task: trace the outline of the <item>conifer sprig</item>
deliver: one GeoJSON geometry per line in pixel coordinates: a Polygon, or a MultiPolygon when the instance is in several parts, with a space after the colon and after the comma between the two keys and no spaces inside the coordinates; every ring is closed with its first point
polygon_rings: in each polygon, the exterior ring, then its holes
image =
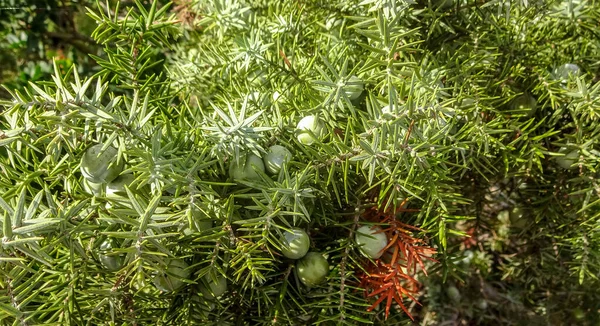
{"type": "Polygon", "coordinates": [[[595,1],[490,2],[365,0],[280,2],[251,0],[197,0],[176,2],[134,0],[89,4],[88,13],[97,26],[91,35],[104,51],[89,54],[99,67],[92,72],[56,59],[49,80],[33,82],[23,89],[7,89],[10,98],[0,100],[0,323],[13,324],[255,324],[404,324],[413,320],[436,325],[448,320],[478,324],[582,323],[581,315],[596,323],[600,261],[598,161],[598,21],[600,14],[595,1]],[[287,230],[301,228],[310,238],[309,250],[327,260],[322,282],[313,284],[299,275],[297,261],[282,255],[287,230]],[[95,144],[114,148],[116,162],[124,164],[117,179],[91,185],[82,158],[95,144]],[[363,259],[355,237],[362,221],[379,225],[388,242],[381,259],[363,259]],[[275,144],[291,153],[277,174],[259,165],[269,163],[265,153],[275,144]],[[301,141],[297,124],[311,115],[324,125],[311,144],[301,141]],[[248,169],[236,174],[229,170],[253,155],[259,156],[248,169]],[[580,307],[580,314],[563,307],[580,307]],[[520,101],[526,95],[536,101],[520,101]]]}

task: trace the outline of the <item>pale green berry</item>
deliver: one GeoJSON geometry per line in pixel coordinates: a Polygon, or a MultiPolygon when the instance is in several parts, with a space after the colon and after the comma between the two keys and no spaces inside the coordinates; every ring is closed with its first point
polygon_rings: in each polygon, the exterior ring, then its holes
{"type": "Polygon", "coordinates": [[[282,240],[282,254],[286,257],[292,259],[299,259],[305,256],[309,249],[310,244],[310,240],[306,232],[299,228],[292,228],[290,233],[288,230],[284,232],[282,240]]]}
{"type": "Polygon", "coordinates": [[[268,149],[266,154],[263,159],[266,171],[272,174],[278,174],[282,167],[288,163],[291,159],[292,155],[289,150],[282,146],[278,145],[273,145],[268,149]]]}
{"type": "Polygon", "coordinates": [[[82,182],[82,186],[85,192],[92,195],[96,196],[100,196],[102,193],[102,189],[104,185],[101,183],[95,183],[91,182],[85,178],[83,178],[82,182]]]}
{"type": "Polygon", "coordinates": [[[315,252],[309,252],[301,259],[297,261],[296,266],[296,273],[301,282],[305,285],[310,287],[315,286],[324,282],[329,272],[329,264],[322,254],[315,252]]]}
{"type": "Polygon", "coordinates": [[[512,101],[511,105],[511,109],[517,113],[526,114],[526,117],[530,117],[534,115],[536,111],[537,107],[537,100],[532,96],[526,93],[525,93],[518,96],[512,101]]]}
{"type": "Polygon", "coordinates": [[[460,302],[461,298],[461,296],[460,291],[453,285],[451,285],[446,288],[446,293],[451,300],[455,303],[456,303],[460,302]]]}
{"type": "Polygon", "coordinates": [[[316,139],[321,139],[324,133],[325,128],[323,122],[318,118],[314,116],[310,115],[305,117],[300,120],[296,128],[298,141],[305,145],[310,145],[314,143],[316,139]]]}
{"type": "Polygon", "coordinates": [[[364,84],[361,79],[354,75],[349,78],[344,87],[344,92],[347,97],[351,100],[354,100],[358,98],[362,93],[364,89],[364,84]]]}
{"type": "Polygon", "coordinates": [[[98,144],[87,149],[81,159],[80,168],[82,175],[89,181],[95,183],[103,183],[113,181],[121,173],[124,167],[124,162],[122,159],[117,162],[117,158],[118,150],[111,146],[109,146],[106,150],[102,151],[103,144],[98,144]]]}
{"type": "Polygon", "coordinates": [[[261,158],[253,154],[248,154],[245,160],[242,158],[237,162],[233,159],[230,166],[229,173],[230,177],[235,180],[260,180],[260,174],[256,171],[264,172],[265,168],[263,161],[261,158]]]}
{"type": "Polygon", "coordinates": [[[101,263],[107,270],[112,271],[117,271],[121,269],[124,263],[124,259],[122,255],[115,255],[113,254],[109,255],[113,248],[118,247],[118,242],[113,239],[108,239],[101,243],[99,248],[100,250],[98,257],[101,263]]]}
{"type": "Polygon", "coordinates": [[[209,300],[213,300],[218,297],[224,294],[227,290],[227,279],[220,275],[216,276],[216,281],[214,280],[207,274],[204,278],[208,286],[207,288],[204,284],[200,286],[200,290],[204,297],[209,300]]]}
{"type": "MultiPolygon", "coordinates": [[[[106,196],[109,197],[121,197],[119,196],[127,197],[126,186],[129,187],[133,182],[136,178],[131,174],[125,174],[118,177],[106,185],[106,196]]],[[[129,189],[133,191],[135,189],[129,189]]]]}
{"type": "Polygon", "coordinates": [[[383,250],[388,244],[387,236],[380,227],[376,226],[362,226],[356,231],[355,240],[360,249],[361,253],[367,257],[375,259],[380,258],[384,252],[383,250]]]}
{"type": "Polygon", "coordinates": [[[185,283],[180,279],[188,279],[191,273],[187,270],[188,266],[183,260],[177,259],[172,259],[167,262],[166,272],[160,272],[155,276],[153,281],[156,288],[162,291],[167,292],[171,292],[176,290],[182,287],[185,283]]]}
{"type": "Polygon", "coordinates": [[[568,150],[568,149],[564,147],[559,150],[559,154],[560,153],[565,155],[555,157],[555,159],[558,165],[565,169],[571,169],[576,168],[576,165],[574,165],[579,159],[579,151],[577,150],[568,150]]]}
{"type": "Polygon", "coordinates": [[[562,82],[566,83],[572,75],[572,77],[577,77],[580,75],[581,71],[578,65],[569,63],[561,65],[554,70],[555,77],[562,82]]]}

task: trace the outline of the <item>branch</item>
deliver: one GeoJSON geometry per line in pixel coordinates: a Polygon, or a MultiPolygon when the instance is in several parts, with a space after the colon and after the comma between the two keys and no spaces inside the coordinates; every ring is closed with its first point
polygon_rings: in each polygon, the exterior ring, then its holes
{"type": "MultiPolygon", "coordinates": [[[[340,300],[339,309],[341,313],[344,305],[345,295],[344,291],[345,289],[345,282],[346,280],[345,275],[347,260],[350,250],[350,246],[346,245],[343,257],[340,263],[340,300]]],[[[356,210],[354,216],[354,220],[348,237],[349,241],[354,238],[354,233],[358,224],[361,213],[360,209],[361,205],[360,198],[356,205],[356,210]]],[[[340,320],[342,323],[345,318],[343,312],[340,315],[340,320]]]]}
{"type": "Polygon", "coordinates": [[[56,39],[60,40],[60,41],[71,45],[81,52],[87,54],[95,53],[98,51],[94,51],[87,45],[92,44],[97,45],[95,41],[88,37],[78,33],[74,31],[67,32],[62,33],[50,32],[45,32],[44,34],[47,38],[56,39]]]}
{"type": "Polygon", "coordinates": [[[11,303],[15,309],[21,313],[21,316],[17,318],[19,319],[20,325],[27,326],[29,326],[28,325],[27,321],[23,318],[24,313],[19,309],[19,305],[14,295],[13,294],[13,290],[11,286],[11,281],[9,278],[6,283],[6,287],[8,296],[10,297],[11,303]]]}

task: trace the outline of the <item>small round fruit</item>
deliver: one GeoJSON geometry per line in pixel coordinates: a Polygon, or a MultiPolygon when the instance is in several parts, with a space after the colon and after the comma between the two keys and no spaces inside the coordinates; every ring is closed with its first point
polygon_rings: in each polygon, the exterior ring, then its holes
{"type": "Polygon", "coordinates": [[[404,106],[402,105],[396,105],[395,104],[392,111],[392,106],[388,105],[385,106],[381,108],[382,115],[387,116],[392,116],[396,113],[395,112],[401,113],[404,109],[404,106]]]}
{"type": "MultiPolygon", "coordinates": [[[[126,174],[118,177],[106,185],[106,197],[113,197],[122,196],[127,197],[126,186],[129,187],[133,182],[136,178],[131,174],[126,174]]],[[[134,189],[129,189],[132,190],[134,189]]]]}
{"type": "Polygon", "coordinates": [[[564,64],[556,68],[554,72],[556,78],[563,82],[567,82],[570,76],[577,77],[580,75],[580,69],[578,65],[569,63],[568,64],[564,64]]]}
{"type": "Polygon", "coordinates": [[[526,93],[525,93],[518,96],[512,101],[511,105],[511,109],[517,113],[524,114],[528,117],[534,116],[537,106],[537,100],[532,96],[526,93]]]}
{"type": "Polygon", "coordinates": [[[481,298],[476,303],[477,308],[479,308],[481,310],[486,310],[488,307],[488,303],[485,299],[481,298]]]}
{"type": "Polygon", "coordinates": [[[336,16],[333,15],[326,18],[324,28],[325,26],[326,30],[330,31],[337,27],[341,26],[343,22],[344,21],[336,16]]]}
{"type": "Polygon", "coordinates": [[[191,61],[195,61],[198,58],[199,54],[199,50],[196,48],[192,48],[187,51],[187,59],[191,61]]]}
{"type": "Polygon", "coordinates": [[[263,161],[261,158],[253,154],[248,154],[245,160],[242,157],[239,162],[232,160],[229,171],[230,177],[235,180],[260,180],[260,175],[256,172],[259,171],[264,172],[265,168],[263,161]]]}
{"type": "Polygon", "coordinates": [[[264,96],[259,92],[253,92],[248,95],[248,102],[252,103],[260,108],[266,108],[271,106],[271,102],[269,98],[270,97],[264,96]]]}
{"type": "Polygon", "coordinates": [[[383,253],[383,249],[388,245],[388,242],[386,234],[382,232],[381,228],[377,226],[361,226],[357,231],[355,236],[355,240],[357,244],[360,248],[362,254],[369,258],[376,259],[381,257],[383,253]]]}
{"type": "Polygon", "coordinates": [[[193,223],[197,231],[201,232],[208,229],[212,228],[213,222],[209,215],[205,212],[208,211],[208,205],[202,205],[202,209],[192,206],[191,211],[193,223]]]}
{"type": "Polygon", "coordinates": [[[250,72],[249,72],[247,76],[248,80],[251,84],[251,85],[258,86],[266,84],[268,82],[267,78],[267,74],[265,71],[261,70],[254,70],[250,72]]]}
{"type": "Polygon", "coordinates": [[[310,240],[306,232],[299,228],[292,228],[291,231],[293,232],[285,231],[282,239],[282,254],[286,257],[292,259],[299,259],[305,256],[309,249],[310,244],[310,240]]]}
{"type": "Polygon", "coordinates": [[[462,253],[463,258],[459,261],[466,266],[469,266],[475,257],[475,253],[471,250],[467,250],[462,253]]]}
{"type": "Polygon", "coordinates": [[[272,145],[267,151],[267,153],[263,159],[265,167],[268,172],[272,174],[278,174],[282,167],[286,164],[291,160],[292,155],[289,150],[282,146],[278,145],[272,145]]]}
{"type": "Polygon", "coordinates": [[[98,257],[101,263],[107,270],[112,271],[116,271],[120,270],[123,266],[124,261],[123,256],[119,255],[107,255],[114,248],[118,247],[118,242],[113,239],[108,239],[103,242],[99,245],[100,253],[98,257]]]}
{"type": "Polygon", "coordinates": [[[579,307],[578,307],[573,310],[573,314],[574,318],[578,320],[582,320],[585,319],[586,315],[585,311],[579,307]]]}
{"type": "Polygon", "coordinates": [[[329,272],[329,265],[327,261],[320,253],[314,252],[309,252],[301,259],[297,261],[296,266],[296,273],[298,277],[303,284],[307,286],[315,286],[324,282],[329,272]]]}
{"type": "Polygon", "coordinates": [[[518,229],[522,229],[526,227],[527,225],[527,220],[523,211],[520,207],[514,207],[509,216],[510,216],[510,220],[511,226],[512,226],[518,229]]]}
{"type": "Polygon", "coordinates": [[[393,118],[395,113],[397,112],[401,112],[403,110],[403,106],[402,106],[395,105],[392,111],[392,107],[389,105],[385,105],[387,106],[382,107],[381,112],[383,117],[387,119],[393,118]]]}
{"type": "Polygon", "coordinates": [[[225,277],[218,275],[216,282],[207,274],[204,278],[209,288],[201,284],[200,290],[206,299],[212,300],[224,294],[227,290],[227,281],[225,277]]]}
{"type": "Polygon", "coordinates": [[[391,106],[389,105],[385,105],[387,106],[382,107],[381,111],[383,115],[389,115],[393,113],[391,109],[391,106]]]}
{"type": "Polygon", "coordinates": [[[316,117],[311,115],[305,117],[300,120],[298,124],[296,129],[298,141],[305,145],[310,145],[314,143],[316,139],[321,139],[324,133],[324,124],[316,117]]]}
{"type": "Polygon", "coordinates": [[[284,98],[284,95],[277,91],[276,91],[272,94],[272,98],[273,102],[278,102],[279,100],[284,98]]]}
{"type": "Polygon", "coordinates": [[[81,160],[80,169],[83,176],[89,181],[95,183],[103,183],[113,181],[121,173],[124,167],[124,162],[122,159],[117,163],[117,158],[118,150],[111,146],[109,146],[106,150],[102,152],[103,143],[90,147],[84,154],[81,160]]]}
{"type": "Polygon", "coordinates": [[[355,100],[356,99],[360,96],[364,89],[364,84],[361,79],[354,75],[349,78],[344,87],[344,92],[347,97],[351,100],[355,100]]]}
{"type": "Polygon", "coordinates": [[[177,259],[173,259],[168,262],[166,269],[166,272],[161,272],[154,277],[153,281],[156,288],[164,292],[171,292],[176,290],[182,287],[185,283],[180,279],[186,279],[190,276],[190,272],[187,270],[188,266],[183,260],[177,259]]]}
{"type": "MultiPolygon", "coordinates": [[[[210,314],[210,312],[214,310],[216,306],[214,302],[205,299],[198,302],[198,304],[200,309],[195,312],[201,314],[204,318],[208,318],[210,314]]],[[[200,297],[198,296],[194,296],[198,298],[200,297]]]]}
{"type": "Polygon", "coordinates": [[[83,178],[82,185],[83,188],[85,192],[94,196],[100,196],[102,193],[103,184],[101,183],[94,183],[89,181],[85,178],[83,178]]]}
{"type": "Polygon", "coordinates": [[[577,150],[572,150],[570,151],[566,148],[564,147],[559,150],[559,153],[565,154],[565,155],[557,157],[555,159],[558,165],[565,169],[569,169],[577,167],[574,164],[578,161],[579,157],[579,151],[577,150]]]}
{"type": "Polygon", "coordinates": [[[461,298],[461,296],[460,291],[453,285],[451,285],[446,288],[446,293],[449,298],[455,303],[456,303],[460,302],[461,298]]]}

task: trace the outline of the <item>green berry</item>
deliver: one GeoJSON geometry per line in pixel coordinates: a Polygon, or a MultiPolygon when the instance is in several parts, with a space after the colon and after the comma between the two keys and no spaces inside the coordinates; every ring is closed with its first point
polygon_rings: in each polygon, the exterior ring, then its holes
{"type": "Polygon", "coordinates": [[[124,162],[122,159],[117,163],[117,158],[118,150],[111,146],[109,146],[106,150],[102,151],[103,144],[99,144],[91,147],[86,151],[82,157],[80,167],[81,172],[88,181],[95,183],[102,183],[109,182],[117,178],[124,168],[124,162]]]}
{"type": "Polygon", "coordinates": [[[227,290],[227,279],[219,274],[217,277],[215,282],[207,273],[204,278],[207,286],[203,285],[200,286],[200,290],[204,297],[209,300],[213,300],[218,297],[224,294],[227,290]]]}
{"type": "Polygon", "coordinates": [[[267,151],[267,153],[263,159],[265,167],[268,172],[272,174],[278,174],[282,167],[288,163],[291,159],[292,155],[289,150],[282,146],[278,145],[272,145],[267,151]]]}
{"type": "MultiPolygon", "coordinates": [[[[133,182],[136,178],[131,174],[126,174],[118,177],[110,182],[106,186],[106,197],[127,197],[126,186],[129,187],[133,182]]],[[[132,190],[134,189],[129,189],[132,190]]]]}
{"type": "Polygon", "coordinates": [[[554,72],[555,77],[562,82],[565,83],[568,81],[571,76],[574,77],[578,77],[581,73],[579,66],[575,64],[568,63],[560,66],[555,69],[554,72]]]}
{"type": "Polygon", "coordinates": [[[299,142],[305,145],[310,145],[314,143],[318,139],[322,139],[324,132],[324,124],[316,117],[311,115],[305,117],[300,120],[296,128],[297,136],[299,142]]]}
{"type": "Polygon", "coordinates": [[[556,157],[555,159],[557,164],[564,169],[571,169],[576,168],[576,165],[574,165],[579,159],[579,151],[577,150],[568,150],[568,149],[564,147],[559,150],[559,153],[564,154],[564,155],[556,157]]]}
{"type": "Polygon", "coordinates": [[[358,98],[362,93],[364,89],[364,84],[362,80],[356,76],[355,77],[354,75],[349,78],[344,87],[344,92],[347,97],[351,100],[354,100],[358,98]]]}
{"type": "Polygon", "coordinates": [[[283,236],[282,243],[282,254],[286,257],[292,259],[299,259],[305,256],[309,249],[310,244],[310,240],[306,232],[299,228],[292,228],[291,232],[285,231],[283,236]]]}
{"type": "Polygon", "coordinates": [[[534,115],[536,111],[537,107],[537,100],[532,96],[526,93],[525,93],[518,96],[512,101],[511,105],[511,109],[515,112],[521,114],[525,114],[527,118],[534,115]]]}
{"type": "Polygon", "coordinates": [[[194,206],[191,208],[192,218],[195,227],[196,227],[197,231],[203,231],[212,228],[213,224],[213,222],[211,218],[207,215],[206,211],[202,211],[204,210],[208,210],[208,209],[207,205],[203,205],[203,209],[200,209],[194,206]]]}
{"type": "Polygon", "coordinates": [[[301,282],[305,285],[310,287],[315,286],[324,282],[329,272],[329,264],[325,258],[320,253],[314,252],[309,252],[301,259],[297,261],[296,266],[296,273],[301,282]]]}
{"type": "Polygon", "coordinates": [[[87,193],[94,196],[100,196],[102,193],[103,184],[101,183],[94,183],[85,178],[83,178],[82,183],[83,190],[87,193]]]}
{"type": "Polygon", "coordinates": [[[180,279],[186,279],[190,276],[190,272],[187,270],[188,266],[183,260],[177,259],[173,259],[168,261],[166,271],[158,273],[154,278],[153,282],[157,289],[166,292],[171,292],[176,290],[182,287],[185,283],[180,279]]]}
{"type": "Polygon", "coordinates": [[[451,285],[446,288],[446,293],[449,298],[455,303],[456,303],[460,302],[461,298],[461,296],[460,291],[453,285],[451,285]]]}
{"type": "Polygon", "coordinates": [[[522,229],[526,227],[527,225],[527,220],[525,217],[523,210],[519,207],[514,207],[512,211],[510,213],[510,218],[511,226],[518,229],[522,229]]]}
{"type": "Polygon", "coordinates": [[[245,160],[241,157],[238,163],[234,159],[231,163],[229,171],[230,177],[234,180],[260,180],[260,174],[256,171],[264,172],[265,168],[263,161],[261,158],[253,154],[247,155],[245,160]]]}
{"type": "Polygon", "coordinates": [[[476,307],[481,310],[486,310],[488,306],[488,303],[485,299],[481,298],[476,303],[476,307]]]}
{"type": "Polygon", "coordinates": [[[109,255],[113,248],[119,247],[118,242],[114,239],[108,239],[103,242],[99,245],[100,253],[98,257],[101,263],[107,270],[112,271],[116,271],[120,270],[123,266],[124,261],[124,257],[121,255],[109,255]]]}
{"type": "Polygon", "coordinates": [[[357,244],[360,248],[361,253],[367,257],[370,258],[376,259],[381,257],[383,253],[383,249],[388,245],[387,237],[380,227],[376,226],[362,226],[356,231],[355,240],[357,244]]]}

